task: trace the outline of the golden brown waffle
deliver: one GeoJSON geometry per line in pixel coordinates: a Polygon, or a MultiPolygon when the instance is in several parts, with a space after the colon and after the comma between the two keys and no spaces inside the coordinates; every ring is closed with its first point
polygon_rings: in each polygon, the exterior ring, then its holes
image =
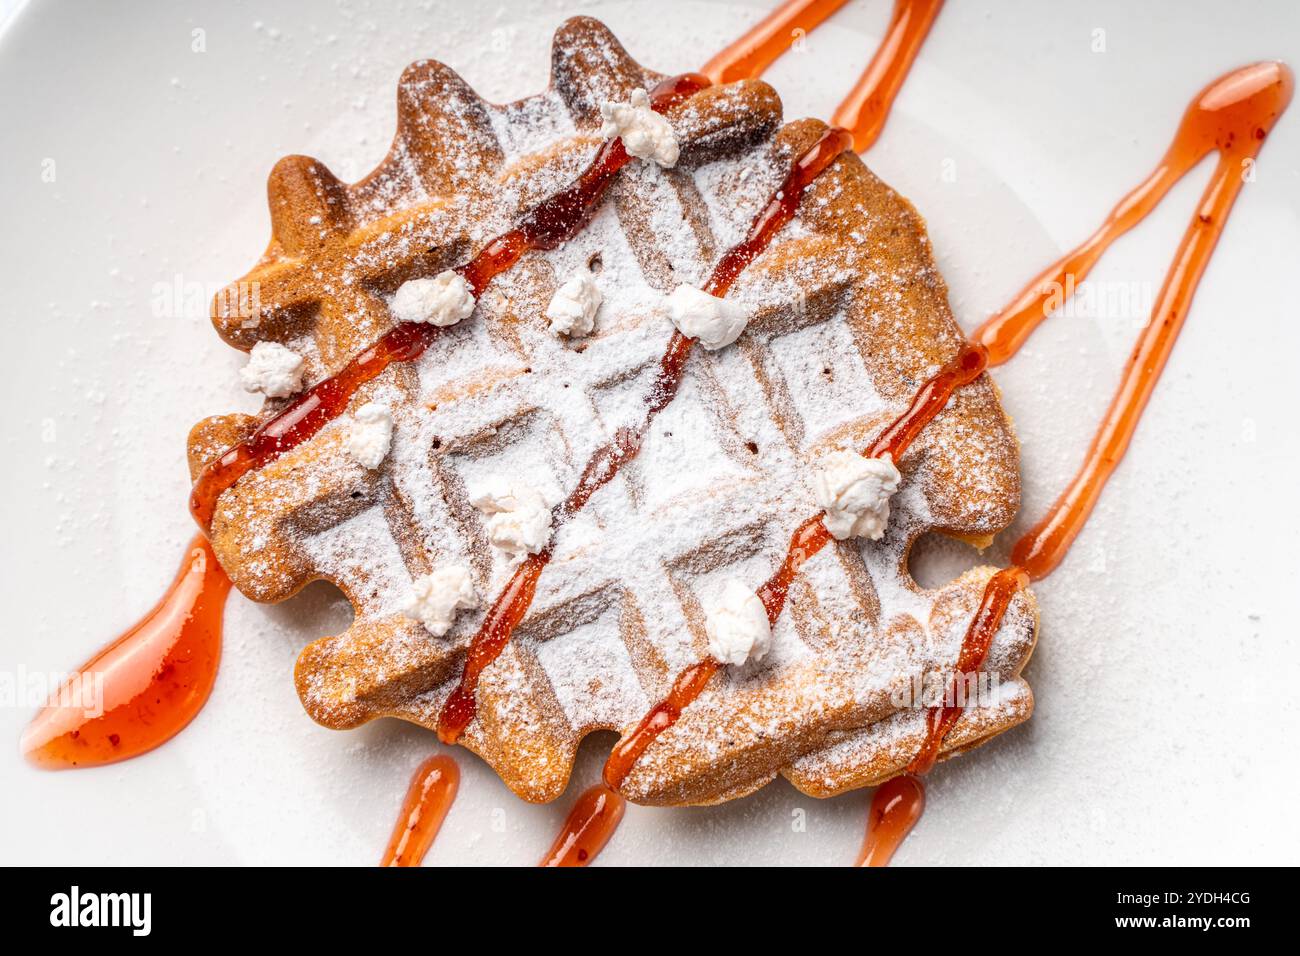
{"type": "MultiPolygon", "coordinates": [[[[337,583],[357,612],[350,629],[307,646],[296,665],[297,688],[311,717],[337,729],[392,715],[433,728],[483,612],[463,612],[443,639],[401,614],[413,578],[449,561],[468,566],[488,603],[511,571],[468,499],[476,484],[496,474],[567,492],[592,451],[636,417],[672,328],[659,303],[679,282],[699,283],[824,126],[809,119],[782,126],[780,101],[768,85],[752,81],[702,91],[668,114],[683,147],[677,169],[636,162],[625,169],[590,227],[556,251],[528,254],[411,367],[393,366],[354,400],[383,400],[395,410],[393,448],[379,470],[361,468],[342,449],[345,424],[338,421],[221,496],[211,532],[215,551],[238,588],[257,601],[281,601],[318,578],[337,583]],[[593,336],[568,341],[550,333],[543,312],[556,287],[581,266],[591,266],[606,299],[593,336]]],[[[525,800],[550,800],[564,791],[579,740],[598,728],[627,732],[684,668],[707,654],[702,608],[730,575],[758,584],[779,564],[794,526],[816,510],[808,483],[814,463],[832,447],[864,447],[961,343],[918,213],[852,156],[843,157],[809,188],[799,214],[730,293],[753,307],[756,317],[738,343],[715,353],[696,350],[677,398],[657,419],[640,455],[560,531],[530,612],[479,685],[477,717],[462,737],[525,800]]],[[[655,804],[713,803],[747,794],[782,772],[804,791],[822,796],[875,782],[905,766],[924,736],[924,710],[899,708],[895,693],[919,673],[948,673],[990,568],[977,569],[938,591],[919,588],[905,567],[910,543],[930,529],[981,540],[1004,528],[1019,505],[1018,448],[988,377],[960,391],[900,462],[904,478],[884,540],[837,542],[806,564],[761,666],[725,671],[644,756],[623,786],[630,799],[655,804]]],[[[272,244],[243,282],[259,284],[255,315],[218,314],[217,331],[236,348],[277,340],[308,356],[308,381],[330,374],[394,323],[386,301],[401,282],[459,264],[536,202],[570,183],[599,146],[599,104],[656,83],[597,21],[577,17],[556,32],[549,91],[502,107],[483,102],[447,66],[423,60],[399,81],[399,126],[389,157],[361,183],[344,185],[311,158],[282,159],[269,180],[272,244]]],[[[944,745],[951,752],[971,747],[1028,717],[1033,698],[1019,675],[1037,636],[1033,597],[1017,596],[984,665],[1003,682],[995,704],[969,708],[944,745]]],[[[189,436],[191,470],[249,432],[259,419],[229,415],[200,422],[189,436]]]]}

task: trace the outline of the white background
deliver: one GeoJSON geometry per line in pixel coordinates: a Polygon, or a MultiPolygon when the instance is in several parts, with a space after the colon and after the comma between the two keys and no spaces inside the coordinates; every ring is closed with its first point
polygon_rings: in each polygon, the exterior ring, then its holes
{"type": "MultiPolygon", "coordinates": [[[[229,282],[253,263],[269,236],[263,182],[274,160],[290,151],[318,155],[346,180],[358,178],[383,156],[393,125],[394,80],[407,62],[428,55],[448,62],[490,100],[516,99],[546,84],[550,32],[572,11],[601,16],[641,62],[668,73],[695,68],[759,17],[767,3],[297,3],[40,2],[17,11],[0,37],[0,320],[3,324],[3,633],[0,670],[72,668],[149,607],[172,575],[189,534],[184,434],[202,416],[256,405],[237,385],[238,354],[220,344],[205,318],[155,315],[155,284],[229,282]],[[191,52],[193,29],[205,30],[206,53],[191,52]],[[44,160],[55,160],[56,181],[41,181],[44,160]]],[[[1300,447],[1293,410],[1300,328],[1293,292],[1300,238],[1300,105],[1270,137],[1199,292],[1187,327],[1130,452],[1068,561],[1039,588],[1043,638],[1027,673],[1039,701],[1033,721],[932,775],[929,812],[897,863],[1296,863],[1296,768],[1296,476],[1300,447]]],[[[925,214],[959,321],[972,328],[1061,250],[1079,241],[1158,160],[1192,94],[1226,69],[1269,57],[1300,65],[1300,7],[1293,3],[1150,2],[954,2],[942,12],[869,163],[925,214]]],[[[0,707],[0,861],[35,863],[374,863],[383,847],[412,768],[437,746],[432,734],[390,721],[336,734],[303,716],[288,676],[299,646],[347,625],[348,609],[320,584],[278,608],[230,598],[224,666],[209,706],[182,736],[144,758],[103,769],[50,775],[27,768],[15,751],[31,707],[0,707]]],[[[1143,316],[1054,318],[997,377],[1023,440],[1024,526],[1042,513],[1078,462],[1143,316]]],[[[782,783],[722,809],[632,810],[599,863],[847,864],[861,841],[866,793],[818,803],[782,783]]],[[[428,862],[532,863],[543,853],[572,799],[528,807],[466,753],[462,790],[428,862]]],[[[869,57],[890,13],[888,0],[855,0],[768,73],[792,117],[829,114],[869,57]]],[[[1134,234],[1116,244],[1092,278],[1155,291],[1210,168],[1203,163],[1134,234]]],[[[964,547],[925,547],[923,580],[932,584],[973,562],[964,547]]],[[[595,780],[602,748],[588,741],[571,792],[595,780]]]]}

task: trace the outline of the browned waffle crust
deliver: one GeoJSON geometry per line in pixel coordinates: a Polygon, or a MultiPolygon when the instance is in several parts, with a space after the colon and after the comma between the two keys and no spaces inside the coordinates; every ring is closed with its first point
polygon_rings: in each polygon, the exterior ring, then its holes
{"type": "MultiPolygon", "coordinates": [[[[636,415],[672,329],[658,304],[679,282],[699,283],[722,251],[737,240],[797,156],[825,127],[812,119],[781,125],[781,101],[766,83],[748,81],[701,92],[668,114],[683,146],[677,169],[629,165],[590,227],[557,251],[529,254],[482,297],[473,316],[443,335],[416,364],[391,368],[354,399],[389,403],[396,419],[392,451],[379,470],[361,468],[342,449],[345,422],[337,422],[222,495],[212,528],[213,547],[238,588],[256,601],[281,601],[318,578],[337,583],[357,612],[350,629],[307,646],[296,667],[297,688],[311,717],[337,729],[392,715],[433,728],[483,611],[463,613],[443,639],[400,613],[411,579],[449,561],[470,566],[480,594],[491,600],[511,570],[467,500],[476,481],[500,473],[567,492],[591,452],[636,415]],[[589,264],[607,298],[593,336],[569,341],[549,333],[543,311],[559,282],[589,264]]],[[[807,481],[818,458],[833,447],[864,447],[961,343],[919,214],[850,154],[840,159],[809,188],[799,213],[730,293],[753,307],[755,318],[734,347],[695,355],[678,397],[658,418],[641,454],[559,534],[530,612],[479,685],[477,717],[461,739],[526,800],[550,800],[564,791],[579,740],[597,728],[626,733],[683,667],[706,655],[702,606],[730,575],[759,584],[779,562],[795,524],[816,511],[807,481]]],[[[960,391],[900,462],[904,478],[884,540],[836,542],[805,566],[762,666],[724,672],[644,756],[623,786],[634,801],[669,805],[719,802],[753,792],[779,773],[817,797],[873,783],[903,768],[924,737],[924,711],[900,706],[896,695],[916,674],[948,672],[991,568],[977,568],[939,590],[921,590],[906,570],[911,542],[930,530],[981,540],[1006,527],[1019,504],[1018,448],[988,377],[960,391]]],[[[482,102],[451,69],[429,60],[413,64],[398,82],[399,126],[389,157],[359,184],[343,184],[315,159],[286,157],[269,178],[272,243],[242,283],[257,283],[259,307],[250,315],[224,308],[214,324],[236,348],[277,340],[307,356],[309,381],[332,373],[394,323],[386,300],[402,282],[459,264],[532,205],[571,182],[599,146],[599,104],[656,83],[597,21],[576,17],[556,32],[549,91],[502,107],[482,102]]],[[[1020,674],[1037,638],[1034,599],[1016,596],[984,666],[1003,683],[992,704],[969,708],[944,744],[948,754],[969,748],[1029,717],[1033,699],[1020,674]]],[[[250,415],[200,421],[189,436],[192,471],[257,425],[250,415]]]]}

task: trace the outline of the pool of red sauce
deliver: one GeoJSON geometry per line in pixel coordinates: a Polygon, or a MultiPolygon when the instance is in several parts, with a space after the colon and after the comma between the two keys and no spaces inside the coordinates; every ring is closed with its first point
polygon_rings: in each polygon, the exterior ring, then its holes
{"type": "Polygon", "coordinates": [[[78,669],[25,729],[19,747],[29,762],[44,769],[66,769],[101,765],[138,756],[164,743],[191,722],[205,704],[214,685],[220,658],[224,606],[231,584],[220,567],[205,537],[198,535],[191,541],[178,573],[156,607],[78,669]]]}

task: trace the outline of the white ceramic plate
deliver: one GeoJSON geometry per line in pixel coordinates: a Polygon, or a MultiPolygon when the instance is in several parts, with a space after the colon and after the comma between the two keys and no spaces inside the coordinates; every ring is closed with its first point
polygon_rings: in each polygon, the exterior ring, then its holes
{"type": "MultiPolygon", "coordinates": [[[[162,285],[216,286],[242,274],[267,242],[264,177],[279,155],[308,152],[354,180],[382,157],[393,127],[394,83],[404,64],[424,56],[447,61],[490,100],[516,99],[545,85],[551,31],[573,11],[604,18],[636,58],[665,72],[692,69],[761,16],[766,2],[434,2],[94,3],[48,0],[23,8],[6,0],[0,46],[0,309],[4,330],[3,598],[7,616],[0,668],[11,675],[70,668],[147,609],[170,577],[190,531],[183,437],[201,416],[255,405],[237,386],[238,355],[218,342],[199,303],[182,316],[156,308],[162,285]]],[[[1295,862],[1297,848],[1294,690],[1298,435],[1292,410],[1300,336],[1291,290],[1300,235],[1300,106],[1272,134],[1200,290],[1187,328],[1129,455],[1067,563],[1039,588],[1043,635],[1028,673],[1039,703],[1032,722],[933,774],[928,816],[897,857],[898,864],[1295,862]]],[[[943,10],[869,163],[926,215],[960,322],[972,328],[1060,250],[1076,243],[1159,158],[1190,96],[1224,70],[1265,57],[1300,65],[1300,7],[1282,0],[1224,17],[1221,2],[967,2],[943,10]]],[[[142,759],[95,770],[48,775],[25,766],[15,749],[29,706],[0,707],[0,856],[10,863],[375,863],[413,767],[436,746],[433,735],[392,721],[335,734],[304,717],[288,676],[299,646],[348,622],[342,599],[320,584],[278,608],[230,598],[224,666],[210,704],[183,735],[142,759]]],[[[1143,317],[1130,315],[1055,318],[997,378],[1023,441],[1024,525],[1042,513],[1080,458],[1143,317]]],[[[851,862],[862,836],[866,794],[815,802],[782,783],[721,809],[631,811],[600,864],[851,862]]],[[[468,754],[460,793],[428,863],[534,863],[572,802],[524,805],[468,754]]],[[[856,0],[769,71],[790,116],[828,115],[872,52],[889,15],[887,0],[856,0]]],[[[1209,170],[1204,164],[1094,272],[1094,281],[1153,295],[1209,170]]],[[[974,561],[966,548],[928,547],[922,577],[933,584],[974,561]]],[[[589,740],[572,791],[595,779],[602,751],[589,740]]]]}

